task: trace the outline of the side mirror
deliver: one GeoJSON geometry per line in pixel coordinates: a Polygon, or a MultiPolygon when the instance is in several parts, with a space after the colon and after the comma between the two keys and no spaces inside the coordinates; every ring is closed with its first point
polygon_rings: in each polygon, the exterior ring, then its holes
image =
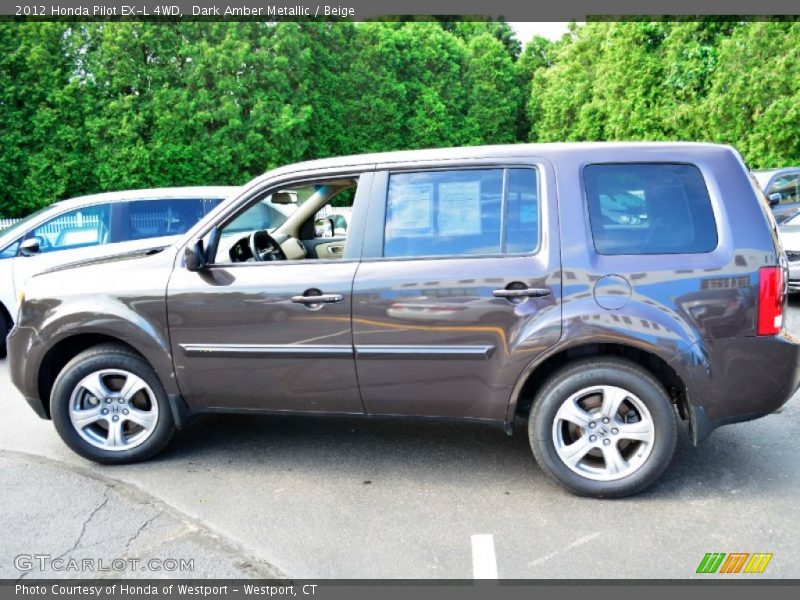
{"type": "Polygon", "coordinates": [[[780,202],[781,198],[781,194],[776,192],[768,195],[769,205],[772,207],[776,206],[781,203],[780,202]]]}
{"type": "Polygon", "coordinates": [[[207,266],[205,254],[203,246],[203,240],[201,239],[196,241],[185,249],[184,255],[184,259],[187,270],[191,272],[197,272],[203,270],[207,266]]]}
{"type": "Polygon", "coordinates": [[[19,252],[20,256],[30,257],[35,256],[39,254],[41,250],[40,245],[40,240],[35,237],[24,240],[21,244],[20,243],[19,252]]]}

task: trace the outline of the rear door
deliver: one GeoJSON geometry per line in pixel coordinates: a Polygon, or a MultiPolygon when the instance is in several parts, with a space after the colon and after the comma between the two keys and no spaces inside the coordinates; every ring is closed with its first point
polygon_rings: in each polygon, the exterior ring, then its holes
{"type": "Polygon", "coordinates": [[[377,173],[367,226],[364,256],[355,278],[353,296],[353,336],[360,389],[367,413],[430,416],[444,416],[504,420],[512,388],[527,365],[559,339],[561,332],[561,283],[559,241],[553,169],[546,161],[533,159],[505,164],[470,163],[458,167],[414,166],[377,173]]]}

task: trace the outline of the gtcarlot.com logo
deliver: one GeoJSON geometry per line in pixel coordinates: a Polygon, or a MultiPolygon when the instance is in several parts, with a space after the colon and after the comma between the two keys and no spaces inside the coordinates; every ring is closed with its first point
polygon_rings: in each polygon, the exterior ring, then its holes
{"type": "Polygon", "coordinates": [[[764,572],[773,557],[773,553],[706,553],[704,557],[697,568],[696,572],[704,574],[737,574],[741,573],[748,574],[760,574],[764,572]]]}

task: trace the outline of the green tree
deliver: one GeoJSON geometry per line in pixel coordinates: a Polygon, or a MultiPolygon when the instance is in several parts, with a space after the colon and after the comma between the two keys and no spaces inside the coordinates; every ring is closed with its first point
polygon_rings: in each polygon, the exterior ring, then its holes
{"type": "Polygon", "coordinates": [[[708,137],[713,140],[732,144],[738,148],[752,167],[772,167],[800,163],[800,91],[797,82],[800,77],[800,24],[793,22],[754,22],[738,28],[721,44],[719,52],[719,65],[712,78],[711,89],[702,107],[707,119],[708,137]]]}
{"type": "Polygon", "coordinates": [[[466,138],[465,142],[470,144],[501,143],[513,143],[516,138],[516,124],[522,109],[520,89],[512,60],[501,42],[487,33],[469,39],[467,47],[466,80],[468,92],[466,120],[464,125],[466,138]]]}
{"type": "Polygon", "coordinates": [[[83,126],[84,116],[89,105],[83,96],[80,84],[73,78],[74,54],[71,44],[73,29],[66,23],[22,23],[2,22],[0,26],[0,146],[0,216],[21,216],[60,197],[82,193],[94,187],[90,166],[85,159],[87,148],[83,126]]]}

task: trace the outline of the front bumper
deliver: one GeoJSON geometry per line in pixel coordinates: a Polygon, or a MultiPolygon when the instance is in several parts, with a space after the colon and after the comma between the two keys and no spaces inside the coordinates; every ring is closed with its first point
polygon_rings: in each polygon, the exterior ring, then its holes
{"type": "Polygon", "coordinates": [[[45,348],[35,329],[27,327],[14,327],[8,336],[7,341],[9,370],[12,382],[40,418],[49,419],[48,408],[45,401],[40,398],[38,382],[38,374],[45,348]]]}

